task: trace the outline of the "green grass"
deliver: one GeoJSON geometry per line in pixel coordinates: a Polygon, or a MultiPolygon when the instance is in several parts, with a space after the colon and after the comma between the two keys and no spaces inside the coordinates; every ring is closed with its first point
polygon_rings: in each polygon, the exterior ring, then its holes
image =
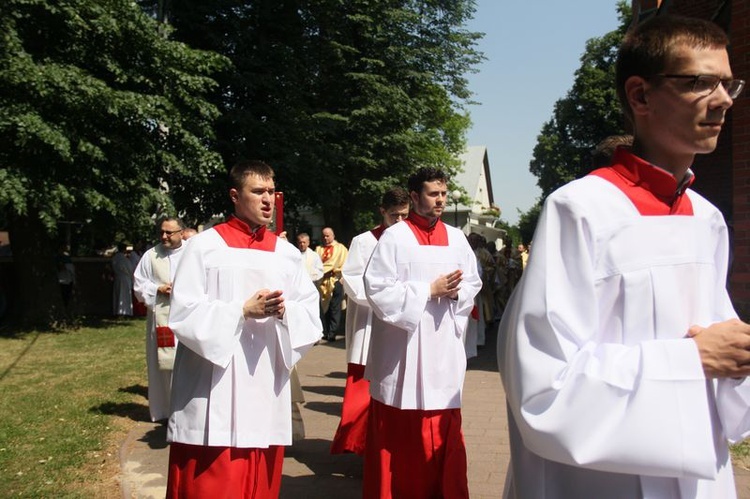
{"type": "Polygon", "coordinates": [[[147,420],[148,414],[146,402],[142,395],[145,389],[144,320],[105,322],[97,326],[62,332],[28,332],[10,337],[0,337],[0,490],[3,497],[91,497],[94,491],[100,491],[105,481],[110,489],[116,485],[112,476],[120,469],[117,449],[126,427],[134,421],[147,420]]]}

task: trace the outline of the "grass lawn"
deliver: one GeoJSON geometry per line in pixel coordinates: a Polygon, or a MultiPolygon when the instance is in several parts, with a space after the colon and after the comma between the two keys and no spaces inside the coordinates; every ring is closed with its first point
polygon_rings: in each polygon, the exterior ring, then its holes
{"type": "Polygon", "coordinates": [[[75,330],[60,332],[27,332],[15,334],[6,330],[0,332],[0,492],[3,497],[53,497],[58,498],[121,497],[119,481],[119,448],[129,430],[138,421],[148,420],[144,343],[145,319],[109,320],[75,330]]]}

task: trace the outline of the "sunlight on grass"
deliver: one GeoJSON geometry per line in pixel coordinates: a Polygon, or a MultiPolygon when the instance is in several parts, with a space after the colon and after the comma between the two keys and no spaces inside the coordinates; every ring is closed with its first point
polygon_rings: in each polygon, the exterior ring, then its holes
{"type": "Polygon", "coordinates": [[[47,497],[90,497],[101,481],[107,478],[100,475],[99,469],[119,459],[112,451],[121,442],[113,442],[114,429],[123,419],[146,420],[148,412],[145,399],[139,395],[145,389],[144,320],[106,322],[98,327],[84,327],[74,331],[58,332],[28,332],[16,338],[0,337],[0,490],[4,496],[47,497]]]}

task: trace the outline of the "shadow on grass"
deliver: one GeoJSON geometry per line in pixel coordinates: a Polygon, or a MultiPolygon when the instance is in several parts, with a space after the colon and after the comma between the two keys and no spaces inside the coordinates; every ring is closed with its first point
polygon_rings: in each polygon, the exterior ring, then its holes
{"type": "Polygon", "coordinates": [[[0,382],[7,376],[9,372],[13,370],[20,360],[24,358],[24,357],[33,346],[38,339],[41,332],[36,332],[36,333],[26,347],[19,354],[16,358],[0,375],[0,382]]]}
{"type": "Polygon", "coordinates": [[[118,389],[118,392],[132,394],[141,396],[147,399],[148,387],[140,384],[136,384],[138,385],[133,385],[126,387],[118,389]]]}
{"type": "Polygon", "coordinates": [[[52,324],[28,324],[16,319],[3,319],[0,323],[0,337],[11,339],[22,339],[27,336],[33,334],[65,334],[71,331],[75,331],[82,328],[96,329],[107,329],[118,326],[124,326],[141,319],[140,317],[121,317],[91,316],[76,316],[76,317],[52,324]]]}
{"type": "Polygon", "coordinates": [[[90,412],[107,415],[114,415],[124,417],[139,422],[150,422],[150,416],[148,407],[145,405],[132,402],[119,403],[111,402],[106,402],[90,408],[90,412]]]}

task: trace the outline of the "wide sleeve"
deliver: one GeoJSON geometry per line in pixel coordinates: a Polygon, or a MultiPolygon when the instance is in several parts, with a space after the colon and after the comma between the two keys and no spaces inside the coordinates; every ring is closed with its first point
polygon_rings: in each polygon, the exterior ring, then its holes
{"type": "Polygon", "coordinates": [[[324,270],[323,263],[319,255],[315,252],[311,251],[312,264],[310,277],[314,283],[318,281],[322,278],[324,274],[324,270]]]}
{"type": "Polygon", "coordinates": [[[430,298],[430,283],[414,280],[402,280],[397,269],[397,254],[399,247],[395,231],[385,231],[381,237],[373,253],[365,270],[364,279],[365,292],[369,303],[377,317],[385,322],[396,326],[408,332],[412,332],[416,330],[425,311],[426,305],[430,298]]]}
{"type": "Polygon", "coordinates": [[[498,334],[498,361],[511,416],[517,425],[526,448],[543,458],[574,466],[612,472],[658,476],[714,478],[717,460],[714,446],[707,388],[695,342],[687,338],[643,341],[632,344],[601,341],[594,270],[596,236],[582,208],[577,208],[574,199],[552,195],[547,201],[539,222],[529,263],[503,317],[498,334]]]}
{"type": "Polygon", "coordinates": [[[207,281],[207,273],[203,259],[206,236],[199,240],[194,241],[186,247],[176,271],[172,291],[169,324],[179,341],[196,354],[221,367],[227,367],[238,345],[245,321],[242,310],[246,296],[234,296],[230,302],[209,296],[207,281]]]}
{"type": "Polygon", "coordinates": [[[319,295],[306,270],[304,262],[300,257],[299,264],[288,287],[283,290],[285,313],[282,320],[275,319],[277,335],[284,364],[290,370],[310,348],[322,338],[322,326],[319,313],[319,295]]]}
{"type": "Polygon", "coordinates": [[[353,239],[349,249],[348,256],[342,268],[342,280],[345,291],[349,298],[359,305],[369,306],[367,298],[365,294],[364,279],[364,274],[371,251],[371,246],[366,248],[362,237],[357,237],[353,239]]]}
{"type": "MultiPolygon", "coordinates": [[[[725,435],[730,442],[735,443],[741,441],[750,436],[750,382],[747,377],[740,380],[728,379],[717,380],[717,406],[725,435]]],[[[716,314],[715,321],[720,322],[737,317],[726,289],[726,279],[728,267],[729,251],[729,245],[727,229],[722,217],[717,212],[716,217],[715,230],[718,234],[718,243],[715,255],[715,265],[717,269],[715,283],[717,302],[715,306],[716,314]]]]}
{"type": "Polygon", "coordinates": [[[140,260],[134,272],[134,292],[137,299],[148,307],[153,309],[155,305],[158,291],[158,285],[154,281],[153,271],[151,262],[150,253],[146,252],[140,260]]]}
{"type": "Polygon", "coordinates": [[[463,272],[457,300],[450,300],[453,312],[457,330],[456,331],[459,336],[463,335],[468,326],[468,322],[471,312],[474,307],[475,303],[474,299],[480,291],[482,286],[482,282],[476,255],[474,253],[462,233],[457,242],[461,247],[461,253],[464,257],[461,267],[463,272]]]}

